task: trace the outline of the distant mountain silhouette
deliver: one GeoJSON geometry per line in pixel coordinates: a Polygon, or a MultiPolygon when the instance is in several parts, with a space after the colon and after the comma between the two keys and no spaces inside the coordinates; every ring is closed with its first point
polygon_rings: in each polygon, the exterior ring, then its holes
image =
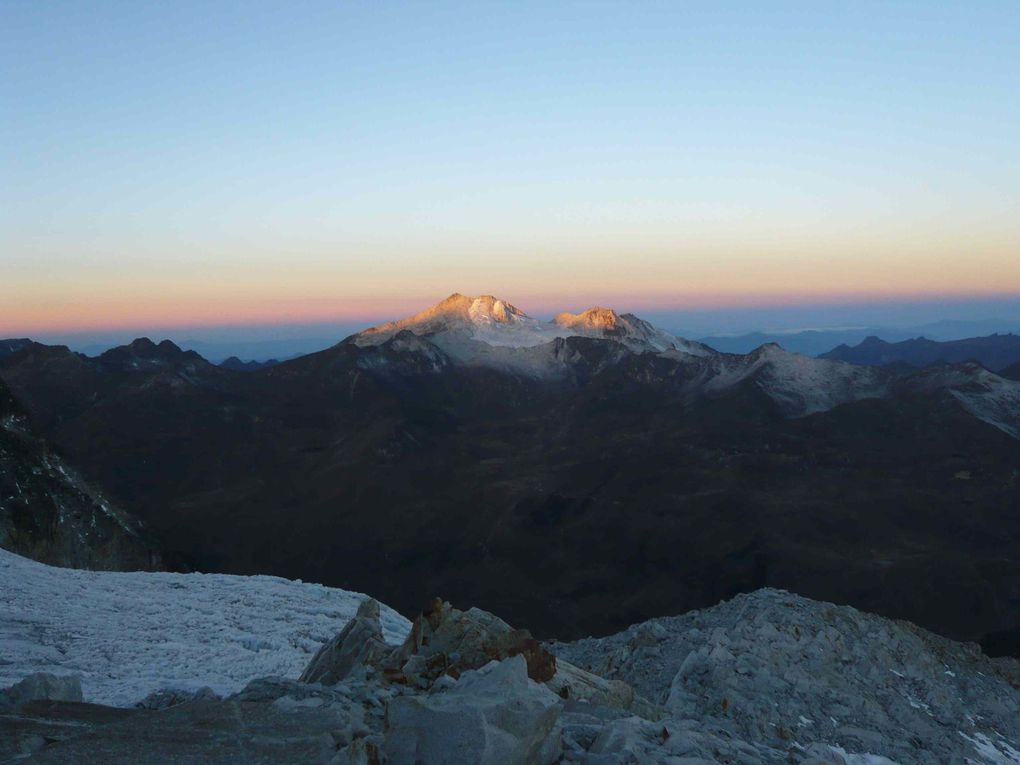
{"type": "Polygon", "coordinates": [[[891,343],[922,337],[940,341],[952,341],[985,336],[995,333],[1020,333],[1020,321],[1007,319],[967,320],[946,320],[908,327],[874,326],[843,327],[808,329],[793,331],[756,331],[738,335],[718,335],[699,337],[701,342],[719,351],[731,353],[747,353],[764,344],[774,342],[789,351],[815,356],[828,352],[840,345],[855,346],[870,336],[879,337],[891,343]]]}
{"type": "Polygon", "coordinates": [[[242,371],[249,372],[277,365],[281,362],[276,359],[270,359],[263,361],[252,360],[244,361],[234,355],[220,362],[220,367],[237,371],[242,371]]]}
{"type": "Polygon", "coordinates": [[[806,330],[795,332],[755,332],[730,336],[708,336],[699,338],[699,341],[720,352],[741,354],[748,353],[765,344],[774,343],[789,351],[813,356],[817,356],[831,350],[838,345],[854,345],[870,334],[879,334],[896,339],[906,339],[909,334],[895,335],[896,331],[872,327],[842,330],[832,329],[806,330]]]}
{"type": "Polygon", "coordinates": [[[854,364],[874,366],[902,363],[919,368],[940,364],[950,364],[974,361],[993,371],[998,371],[1020,362],[1020,336],[1012,334],[994,334],[989,336],[941,342],[921,337],[903,341],[891,343],[874,336],[869,336],[856,346],[841,345],[826,353],[821,354],[820,358],[843,361],[854,364]]]}

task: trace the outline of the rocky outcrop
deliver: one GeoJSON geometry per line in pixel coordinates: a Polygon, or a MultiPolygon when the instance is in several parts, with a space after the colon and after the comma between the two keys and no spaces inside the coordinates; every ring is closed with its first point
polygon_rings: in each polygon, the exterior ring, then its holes
{"type": "Polygon", "coordinates": [[[604,679],[568,663],[559,661],[526,630],[515,629],[494,615],[474,607],[464,612],[436,597],[420,612],[402,646],[387,647],[383,640],[377,603],[366,600],[355,617],[336,637],[321,648],[300,678],[302,682],[341,687],[364,683],[376,689],[369,698],[388,697],[381,738],[351,744],[349,759],[383,757],[390,763],[551,763],[558,758],[562,744],[560,717],[567,701],[573,706],[607,708],[613,714],[641,714],[653,720],[661,713],[622,681],[604,679]]]}
{"type": "Polygon", "coordinates": [[[392,680],[417,684],[428,687],[442,674],[457,678],[465,671],[480,668],[489,662],[519,655],[525,658],[529,678],[542,683],[552,678],[556,671],[556,659],[537,642],[527,630],[516,630],[494,615],[476,608],[460,611],[437,597],[426,606],[414,622],[410,633],[402,646],[390,655],[386,662],[387,675],[392,680]]]}
{"type": "Polygon", "coordinates": [[[338,635],[322,646],[299,679],[301,682],[333,685],[345,679],[355,670],[361,671],[378,666],[379,662],[391,652],[392,648],[385,643],[380,619],[380,608],[378,602],[367,598],[359,607],[355,616],[338,635]]]}
{"type": "Polygon", "coordinates": [[[551,646],[560,660],[567,659],[610,679],[626,681],[664,709],[664,725],[659,730],[640,723],[613,723],[602,732],[599,747],[631,752],[644,762],[676,751],[680,739],[694,751],[704,750],[706,741],[725,738],[729,761],[782,762],[789,752],[814,753],[807,761],[917,765],[932,763],[1020,763],[1020,663],[1010,659],[988,659],[975,645],[951,642],[904,622],[898,622],[767,588],[685,616],[652,620],[610,637],[551,646]]]}
{"type": "Polygon", "coordinates": [[[6,689],[0,690],[0,713],[15,713],[30,702],[42,701],[82,702],[83,698],[80,677],[74,675],[60,676],[49,673],[35,673],[6,689]]]}
{"type": "Polygon", "coordinates": [[[427,605],[415,620],[405,642],[397,648],[384,643],[377,602],[365,601],[354,618],[331,640],[321,648],[300,677],[301,682],[334,685],[352,676],[361,679],[381,672],[384,682],[427,691],[442,681],[458,680],[465,673],[484,669],[492,663],[518,657],[523,661],[527,678],[543,685],[560,698],[597,704],[655,719],[660,711],[638,695],[630,685],[618,680],[607,680],[555,657],[526,630],[515,629],[494,615],[476,607],[463,612],[437,597],[427,605]]]}

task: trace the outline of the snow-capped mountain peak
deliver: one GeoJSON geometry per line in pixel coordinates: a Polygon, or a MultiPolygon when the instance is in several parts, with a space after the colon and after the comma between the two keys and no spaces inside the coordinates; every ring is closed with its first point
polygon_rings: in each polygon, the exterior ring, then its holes
{"type": "Polygon", "coordinates": [[[519,323],[533,320],[510,303],[490,295],[485,295],[475,298],[464,298],[471,301],[467,311],[469,319],[476,324],[507,323],[519,323]]]}
{"type": "Polygon", "coordinates": [[[525,313],[508,302],[492,295],[483,295],[476,297],[467,296],[453,292],[450,296],[422,312],[395,323],[409,326],[431,320],[444,319],[454,322],[467,321],[476,324],[512,323],[532,320],[525,313]]]}
{"type": "Polygon", "coordinates": [[[559,313],[552,321],[541,321],[528,315],[507,301],[492,295],[473,297],[455,293],[444,300],[413,316],[379,325],[352,336],[348,341],[363,347],[383,343],[404,330],[429,339],[453,357],[462,361],[483,358],[492,363],[494,355],[503,360],[505,349],[524,349],[546,344],[559,338],[586,337],[611,340],[621,343],[634,352],[678,351],[695,355],[706,355],[712,352],[704,346],[679,339],[632,314],[620,314],[611,308],[594,307],[576,314],[567,312],[559,313]]]}
{"type": "Polygon", "coordinates": [[[508,302],[491,295],[472,297],[455,293],[425,310],[408,317],[367,329],[350,339],[359,346],[374,345],[384,342],[401,331],[408,330],[419,336],[431,336],[440,333],[454,332],[472,334],[478,329],[498,327],[509,328],[536,326],[540,323],[508,302]]]}

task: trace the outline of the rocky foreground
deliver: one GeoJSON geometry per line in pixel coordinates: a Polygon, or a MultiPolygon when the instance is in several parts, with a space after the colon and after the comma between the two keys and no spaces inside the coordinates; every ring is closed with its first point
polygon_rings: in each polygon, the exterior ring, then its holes
{"type": "Polygon", "coordinates": [[[544,645],[480,609],[461,611],[437,599],[422,611],[402,645],[387,643],[378,604],[369,599],[334,638],[321,647],[299,678],[258,678],[238,693],[222,698],[211,690],[156,692],[129,709],[83,703],[78,678],[36,674],[0,694],[0,763],[386,763],[668,763],[676,765],[783,763],[847,765],[1020,764],[1020,662],[986,657],[974,646],[945,640],[910,625],[772,590],[760,590],[704,611],[649,621],[607,638],[544,645]]]}

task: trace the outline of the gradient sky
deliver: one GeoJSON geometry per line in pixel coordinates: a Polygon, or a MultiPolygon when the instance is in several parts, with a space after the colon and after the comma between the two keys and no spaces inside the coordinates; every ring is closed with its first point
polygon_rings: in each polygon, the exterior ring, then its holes
{"type": "Polygon", "coordinates": [[[894,3],[237,3],[7,2],[0,14],[0,336],[121,328],[348,321],[407,314],[454,292],[499,294],[535,314],[599,304],[658,311],[978,298],[995,301],[1020,296],[1020,2],[894,3]]]}

